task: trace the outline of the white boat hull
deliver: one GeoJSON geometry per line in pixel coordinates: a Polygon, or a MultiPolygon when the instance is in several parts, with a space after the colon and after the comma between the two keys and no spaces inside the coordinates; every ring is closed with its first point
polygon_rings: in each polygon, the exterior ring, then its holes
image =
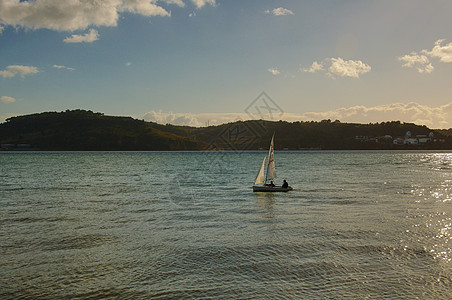
{"type": "Polygon", "coordinates": [[[273,186],[275,187],[260,185],[253,185],[253,192],[287,192],[293,190],[293,188],[289,186],[286,188],[284,188],[280,186],[273,186]]]}

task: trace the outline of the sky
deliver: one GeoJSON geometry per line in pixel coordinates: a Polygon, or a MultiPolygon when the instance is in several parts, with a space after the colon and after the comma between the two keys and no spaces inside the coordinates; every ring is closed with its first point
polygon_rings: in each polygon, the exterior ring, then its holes
{"type": "Polygon", "coordinates": [[[12,116],[51,111],[63,111],[69,109],[85,109],[110,115],[129,116],[154,122],[198,126],[212,125],[239,120],[264,118],[272,120],[303,121],[330,119],[345,122],[371,123],[398,120],[436,128],[452,128],[452,1],[446,0],[273,0],[28,0],[0,0],[0,123],[12,116]]]}

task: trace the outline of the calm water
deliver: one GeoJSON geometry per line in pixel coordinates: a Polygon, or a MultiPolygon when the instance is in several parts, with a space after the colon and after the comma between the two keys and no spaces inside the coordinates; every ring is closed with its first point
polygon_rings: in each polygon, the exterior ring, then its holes
{"type": "Polygon", "coordinates": [[[290,193],[274,194],[252,193],[251,185],[266,152],[228,153],[179,152],[167,153],[136,152],[130,153],[2,153],[0,159],[0,298],[9,298],[330,298],[361,298],[452,299],[452,152],[276,152],[275,157],[280,182],[285,178],[296,190],[290,193]]]}

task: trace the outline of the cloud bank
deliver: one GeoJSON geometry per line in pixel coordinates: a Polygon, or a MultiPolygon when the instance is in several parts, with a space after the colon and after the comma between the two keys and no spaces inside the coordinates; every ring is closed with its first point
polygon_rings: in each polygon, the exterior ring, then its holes
{"type": "Polygon", "coordinates": [[[431,128],[452,128],[452,118],[449,117],[452,115],[452,102],[438,107],[431,107],[426,105],[422,105],[414,102],[408,103],[396,103],[385,105],[369,107],[363,106],[355,106],[347,108],[339,108],[334,110],[323,112],[309,112],[301,115],[304,120],[320,120],[324,119],[339,120],[344,122],[373,123],[387,121],[398,121],[414,123],[420,125],[425,125],[431,128]]]}
{"type": "Polygon", "coordinates": [[[239,120],[243,120],[248,117],[246,113],[200,113],[196,114],[188,113],[177,113],[157,111],[151,110],[150,112],[146,113],[143,117],[144,120],[158,123],[163,124],[184,125],[189,126],[200,127],[210,125],[218,125],[239,120]]]}
{"type": "Polygon", "coordinates": [[[0,123],[2,123],[6,121],[6,119],[17,116],[20,114],[8,113],[0,113],[0,123]]]}
{"type": "MultiPolygon", "coordinates": [[[[288,113],[283,114],[283,120],[292,122],[297,121],[320,121],[325,119],[338,120],[343,122],[360,123],[371,123],[391,121],[397,121],[413,123],[420,125],[425,125],[433,129],[448,128],[452,128],[452,102],[438,107],[431,107],[426,105],[422,105],[414,102],[408,103],[396,103],[371,107],[361,106],[356,106],[345,108],[340,108],[333,110],[322,112],[309,112],[300,114],[288,113]]],[[[198,114],[188,113],[175,113],[157,112],[152,110],[144,115],[143,120],[164,124],[184,125],[197,127],[209,125],[217,125],[240,120],[250,120],[249,114],[243,113],[202,113],[198,114]]]]}

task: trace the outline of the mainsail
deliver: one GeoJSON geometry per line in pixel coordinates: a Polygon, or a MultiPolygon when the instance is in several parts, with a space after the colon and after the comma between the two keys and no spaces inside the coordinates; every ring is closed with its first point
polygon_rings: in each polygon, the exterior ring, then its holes
{"type": "Polygon", "coordinates": [[[264,183],[265,179],[264,171],[265,165],[266,157],[264,157],[261,167],[256,177],[254,184],[260,184],[264,183]]]}
{"type": "Polygon", "coordinates": [[[274,157],[274,145],[273,138],[274,140],[274,135],[273,135],[270,146],[268,157],[268,161],[267,172],[265,180],[266,183],[269,180],[273,180],[277,178],[275,166],[274,157]]]}

